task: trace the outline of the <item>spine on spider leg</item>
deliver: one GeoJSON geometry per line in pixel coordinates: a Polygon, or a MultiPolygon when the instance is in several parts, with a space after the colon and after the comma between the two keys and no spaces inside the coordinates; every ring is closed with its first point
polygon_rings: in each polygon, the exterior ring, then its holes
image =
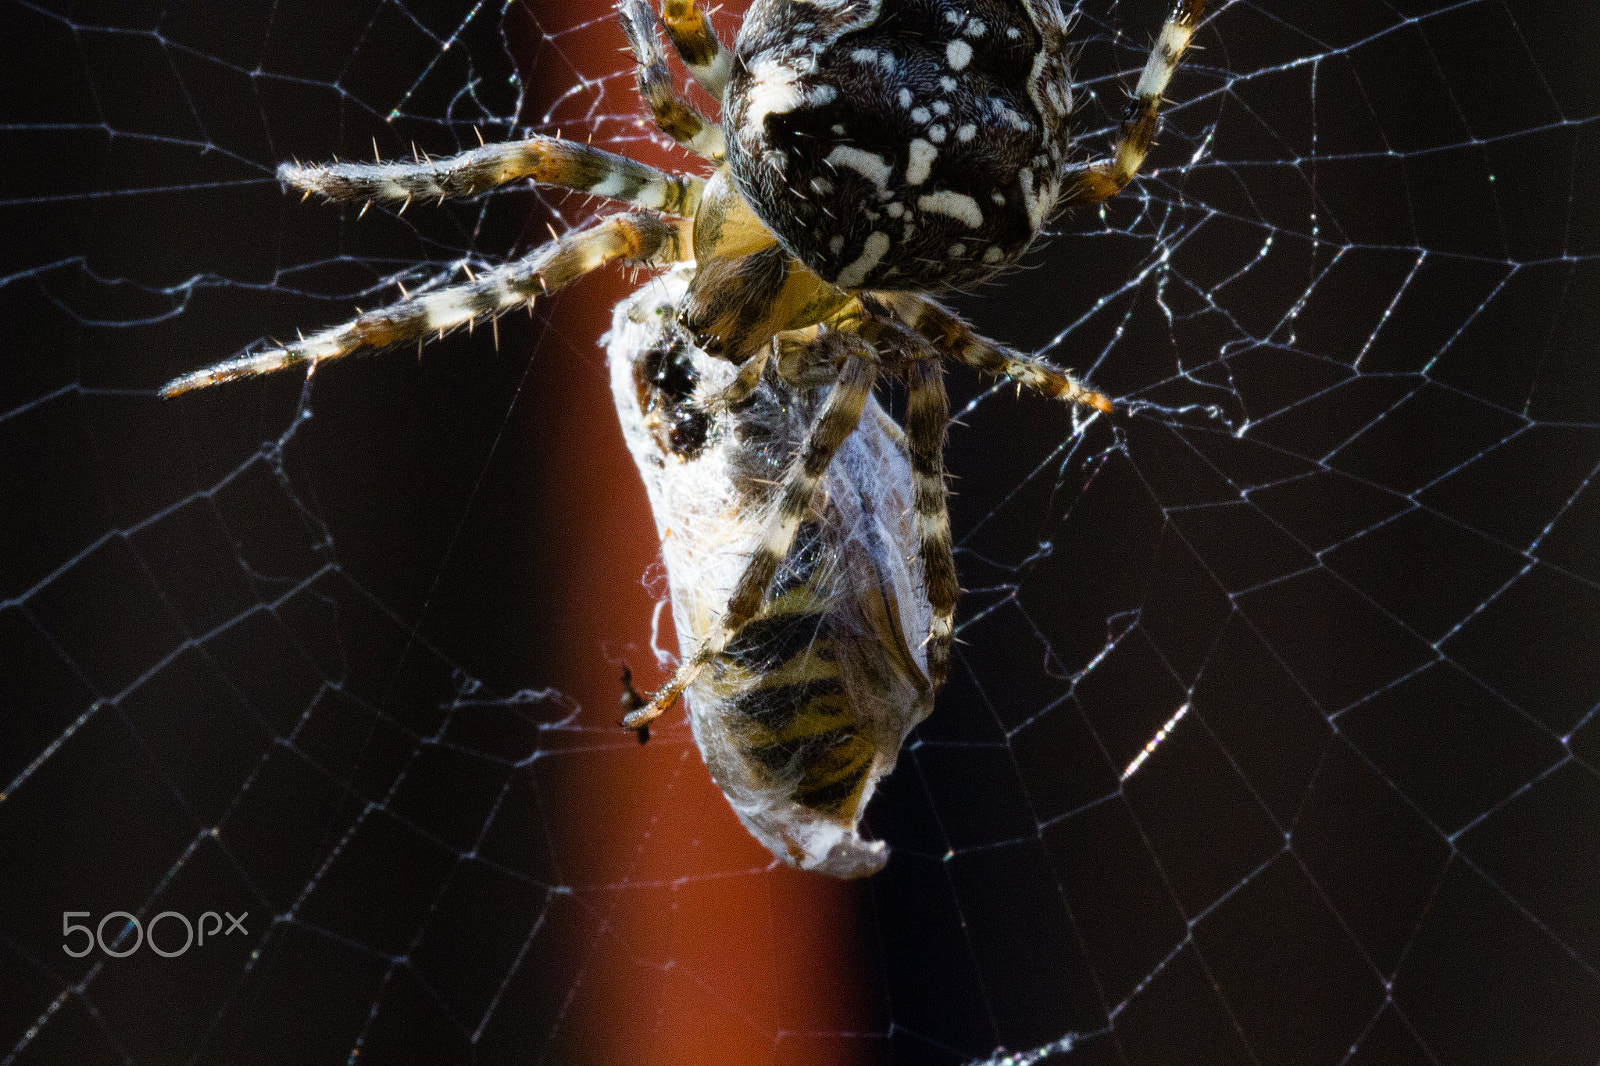
{"type": "Polygon", "coordinates": [[[449,331],[481,317],[497,315],[556,291],[604,264],[622,259],[649,266],[679,261],[687,249],[678,227],[653,215],[622,214],[605,217],[588,228],[547,243],[524,258],[479,275],[468,284],[443,288],[362,314],[347,323],[319,331],[294,343],[253,353],[186,374],[166,384],[159,393],[165,399],[215,384],[342,357],[363,349],[376,349],[449,331]]]}
{"type": "Polygon", "coordinates": [[[1161,96],[1181,60],[1204,13],[1207,0],[1177,0],[1156,44],[1147,60],[1136,89],[1135,107],[1158,107],[1161,96]]]}
{"type": "Polygon", "coordinates": [[[451,157],[414,162],[336,163],[309,166],[286,162],[278,168],[278,178],[288,186],[335,201],[375,201],[402,202],[466,197],[513,182],[531,180],[540,184],[569,188],[676,215],[689,216],[697,209],[703,182],[697,177],[672,174],[587,144],[535,134],[524,140],[487,145],[451,157]]]}
{"type": "MultiPolygon", "coordinates": [[[[800,519],[795,544],[787,548],[752,616],[707,663],[685,694],[693,736],[713,777],[748,830],[781,861],[841,878],[868,875],[884,865],[888,847],[862,838],[858,824],[877,783],[892,769],[905,736],[930,711],[934,692],[927,679],[931,611],[920,573],[912,470],[899,429],[869,396],[856,429],[843,441],[800,519]]],[[[724,609],[771,531],[769,518],[782,509],[780,486],[817,420],[824,390],[790,388],[773,372],[739,384],[739,369],[698,349],[677,317],[690,269],[674,271],[618,306],[607,342],[618,417],[647,489],[661,540],[680,646],[687,661],[725,621],[724,609]]]]}

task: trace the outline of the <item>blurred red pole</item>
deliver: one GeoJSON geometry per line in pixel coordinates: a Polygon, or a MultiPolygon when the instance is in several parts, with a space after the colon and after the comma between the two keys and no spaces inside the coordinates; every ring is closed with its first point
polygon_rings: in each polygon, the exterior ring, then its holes
{"type": "MultiPolygon", "coordinates": [[[[772,859],[745,831],[713,784],[675,711],[645,749],[629,741],[580,762],[585,772],[563,780],[562,810],[584,812],[582,832],[568,835],[614,851],[585,861],[601,888],[581,885],[604,928],[586,976],[572,1003],[565,1046],[581,1050],[574,1061],[628,1063],[848,1063],[877,1061],[885,1048],[878,1040],[825,1035],[884,1033],[879,995],[862,979],[867,950],[862,932],[867,888],[783,869],[760,872],[772,859]]],[[[664,680],[649,650],[654,599],[640,579],[659,560],[655,529],[641,483],[614,419],[599,336],[608,327],[611,307],[635,287],[623,271],[611,270],[592,275],[547,308],[551,324],[541,343],[540,401],[542,489],[559,544],[550,630],[551,683],[583,705],[585,725],[607,722],[618,716],[619,657],[625,655],[641,691],[664,680]]],[[[573,68],[590,78],[627,71],[620,32],[600,26],[560,38],[561,61],[546,48],[531,65],[524,112],[535,119],[572,84],[573,68]]],[[[555,30],[609,17],[610,0],[575,0],[539,16],[555,30]]],[[[628,79],[610,79],[604,111],[646,113],[628,79]]],[[[628,154],[674,169],[695,165],[684,156],[631,141],[628,154]]],[[[675,648],[668,615],[662,644],[675,648]]]]}

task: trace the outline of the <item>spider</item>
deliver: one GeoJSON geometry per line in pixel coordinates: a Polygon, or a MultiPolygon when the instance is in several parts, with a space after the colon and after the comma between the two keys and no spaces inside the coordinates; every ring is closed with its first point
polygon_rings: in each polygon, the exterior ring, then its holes
{"type": "Polygon", "coordinates": [[[671,706],[757,614],[834,455],[854,429],[880,374],[907,382],[906,448],[912,472],[917,540],[931,615],[925,646],[928,682],[935,691],[947,675],[958,586],[947,519],[943,448],[949,412],[942,376],[946,358],[1015,381],[1045,395],[1110,413],[1111,402],[1060,368],[978,335],[931,295],[984,280],[1018,261],[1057,211],[1107,200],[1126,186],[1141,167],[1158,127],[1160,98],[1200,21],[1206,0],[1178,0],[1150,55],[1108,156],[1084,162],[1072,159],[1069,20],[1053,0],[753,0],[730,53],[695,0],[663,0],[659,21],[694,79],[722,105],[716,124],[677,95],[648,0],[622,0],[616,10],[638,65],[638,85],[660,129],[713,167],[710,177],[672,173],[590,146],[541,135],[419,162],[279,166],[285,184],[336,201],[466,197],[521,179],[586,192],[630,205],[461,285],[409,298],[283,346],[257,351],[175,379],[161,391],[167,397],[216,383],[427,337],[520,307],[611,261],[651,267],[693,261],[696,271],[676,310],[679,323],[701,350],[740,368],[723,400],[736,405],[754,389],[770,359],[785,382],[800,388],[830,387],[718,622],[662,689],[623,720],[631,730],[646,726],[671,706]]]}

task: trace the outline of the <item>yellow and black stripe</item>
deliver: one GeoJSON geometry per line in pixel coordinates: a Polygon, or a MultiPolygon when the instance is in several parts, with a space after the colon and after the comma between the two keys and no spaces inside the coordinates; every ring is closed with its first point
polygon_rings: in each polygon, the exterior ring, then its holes
{"type": "Polygon", "coordinates": [[[717,662],[712,687],[726,697],[725,711],[741,752],[752,770],[770,784],[788,783],[794,803],[828,817],[852,820],[873,763],[875,746],[863,733],[843,682],[843,667],[829,614],[831,595],[825,583],[834,578],[826,565],[819,526],[813,522],[802,528],[797,544],[760,614],[740,628],[717,662]]]}

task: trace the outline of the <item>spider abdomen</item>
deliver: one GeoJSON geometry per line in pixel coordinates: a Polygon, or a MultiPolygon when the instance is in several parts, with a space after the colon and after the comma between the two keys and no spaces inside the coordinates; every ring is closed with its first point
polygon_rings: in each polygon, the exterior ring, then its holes
{"type": "Polygon", "coordinates": [[[724,102],[729,162],[738,190],[788,251],[825,280],[843,288],[937,290],[970,284],[1017,260],[1038,232],[1056,201],[1065,153],[1071,82],[1062,45],[1067,24],[1055,0],[905,0],[901,2],[756,0],[738,37],[736,69],[724,102]]]}

